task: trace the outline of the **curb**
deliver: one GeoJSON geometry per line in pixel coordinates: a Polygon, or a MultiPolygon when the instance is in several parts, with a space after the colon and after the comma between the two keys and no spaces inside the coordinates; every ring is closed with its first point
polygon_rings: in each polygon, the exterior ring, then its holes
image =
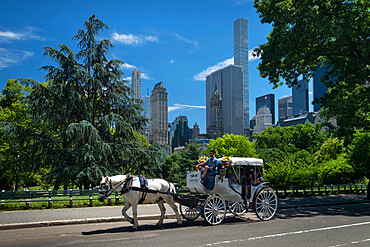
{"type": "MultiPolygon", "coordinates": [[[[46,221],[38,222],[18,223],[0,224],[0,231],[3,230],[11,230],[15,229],[34,228],[40,227],[59,226],[67,225],[84,224],[101,223],[116,222],[122,222],[126,221],[123,216],[119,217],[115,217],[93,218],[82,219],[64,220],[46,221]]],[[[142,216],[138,216],[138,220],[158,220],[160,216],[161,215],[146,215],[142,216]]],[[[165,215],[165,219],[176,219],[176,215],[174,214],[167,214],[169,215],[165,215]]]]}
{"type": "MultiPolygon", "coordinates": [[[[38,222],[18,223],[0,224],[0,231],[5,230],[9,230],[29,228],[45,227],[70,225],[81,224],[103,223],[114,222],[122,222],[126,221],[123,216],[118,217],[92,218],[82,219],[64,220],[46,221],[38,222]]],[[[325,206],[342,205],[355,204],[366,203],[370,203],[370,200],[363,200],[359,201],[355,201],[335,203],[313,204],[296,205],[286,206],[281,206],[277,208],[279,209],[303,208],[310,207],[318,207],[325,206]]],[[[157,215],[150,215],[138,216],[138,220],[158,220],[160,216],[159,214],[157,215]]],[[[164,219],[176,219],[176,214],[167,214],[164,219]]]]}

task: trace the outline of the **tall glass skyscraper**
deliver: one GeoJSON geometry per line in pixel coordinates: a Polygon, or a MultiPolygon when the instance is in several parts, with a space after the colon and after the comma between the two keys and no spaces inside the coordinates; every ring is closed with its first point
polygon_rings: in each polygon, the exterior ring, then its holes
{"type": "Polygon", "coordinates": [[[309,108],[308,89],[308,82],[304,81],[305,80],[300,80],[297,85],[292,87],[292,99],[293,115],[295,116],[301,114],[307,113],[309,112],[309,108]]]}
{"type": "MultiPolygon", "coordinates": [[[[242,69],[240,66],[230,65],[212,73],[206,77],[206,116],[207,134],[213,134],[208,131],[221,130],[222,128],[224,134],[229,133],[227,134],[243,135],[243,79],[242,69]],[[219,100],[222,100],[222,107],[212,107],[211,99],[215,94],[219,96],[219,100]],[[218,116],[214,115],[218,113],[218,116]]],[[[249,127],[249,120],[248,125],[249,127]]]]}
{"type": "MultiPolygon", "coordinates": [[[[313,85],[313,94],[314,102],[318,99],[323,97],[327,91],[328,90],[324,83],[321,80],[321,76],[322,78],[325,74],[325,70],[328,68],[325,66],[324,67],[320,67],[314,72],[313,85]]],[[[318,112],[321,108],[321,104],[317,103],[315,103],[313,107],[314,107],[314,112],[318,112]]]]}
{"type": "Polygon", "coordinates": [[[248,20],[243,18],[239,18],[234,21],[234,64],[242,67],[243,75],[243,122],[244,134],[246,134],[249,129],[250,125],[249,118],[249,79],[248,56],[248,20]]]}

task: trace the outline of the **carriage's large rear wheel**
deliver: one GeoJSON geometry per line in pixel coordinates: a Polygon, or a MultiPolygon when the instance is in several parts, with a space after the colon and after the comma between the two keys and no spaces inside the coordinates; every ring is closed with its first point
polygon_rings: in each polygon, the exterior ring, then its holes
{"type": "Polygon", "coordinates": [[[197,219],[200,216],[201,212],[201,208],[199,206],[193,207],[183,206],[185,205],[180,204],[180,211],[183,218],[189,221],[193,221],[197,219]]]}
{"type": "Polygon", "coordinates": [[[240,202],[229,201],[228,204],[229,209],[231,212],[232,213],[237,216],[244,214],[247,210],[244,203],[240,202]]]}
{"type": "Polygon", "coordinates": [[[213,196],[208,197],[204,205],[204,217],[207,222],[212,225],[217,225],[219,224],[224,220],[226,213],[227,210],[225,201],[220,197],[216,195],[211,195],[213,196]]]}
{"type": "Polygon", "coordinates": [[[271,219],[275,216],[277,209],[278,202],[276,193],[275,193],[273,189],[269,187],[264,187],[260,190],[259,190],[255,198],[255,201],[254,206],[255,212],[259,219],[266,221],[271,219]]]}

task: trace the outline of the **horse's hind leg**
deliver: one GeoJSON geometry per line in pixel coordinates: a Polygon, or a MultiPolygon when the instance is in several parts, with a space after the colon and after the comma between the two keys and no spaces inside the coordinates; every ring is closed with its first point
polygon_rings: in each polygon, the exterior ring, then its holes
{"type": "Polygon", "coordinates": [[[122,210],[122,214],[126,220],[130,222],[132,224],[134,224],[134,219],[129,216],[128,215],[126,212],[131,206],[131,204],[130,203],[126,201],[122,210]]]}
{"type": "Polygon", "coordinates": [[[166,210],[164,205],[163,203],[163,199],[161,199],[158,201],[158,205],[160,209],[161,214],[160,217],[160,218],[157,224],[156,225],[157,227],[161,227],[163,224],[163,222],[166,210]]]}
{"type": "Polygon", "coordinates": [[[138,225],[137,212],[137,206],[138,206],[137,204],[133,204],[132,206],[133,218],[134,223],[132,224],[134,224],[133,229],[136,230],[138,229],[138,225]]]}

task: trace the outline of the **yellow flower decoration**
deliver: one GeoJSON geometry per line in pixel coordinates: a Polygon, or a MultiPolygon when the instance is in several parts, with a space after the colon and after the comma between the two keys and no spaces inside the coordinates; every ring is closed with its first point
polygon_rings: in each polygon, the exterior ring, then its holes
{"type": "Polygon", "coordinates": [[[224,157],[222,160],[222,162],[225,168],[226,167],[227,167],[232,164],[232,159],[231,161],[229,157],[224,157]]]}
{"type": "Polygon", "coordinates": [[[203,157],[205,156],[201,157],[198,159],[198,162],[199,164],[207,161],[208,157],[203,157]]]}

